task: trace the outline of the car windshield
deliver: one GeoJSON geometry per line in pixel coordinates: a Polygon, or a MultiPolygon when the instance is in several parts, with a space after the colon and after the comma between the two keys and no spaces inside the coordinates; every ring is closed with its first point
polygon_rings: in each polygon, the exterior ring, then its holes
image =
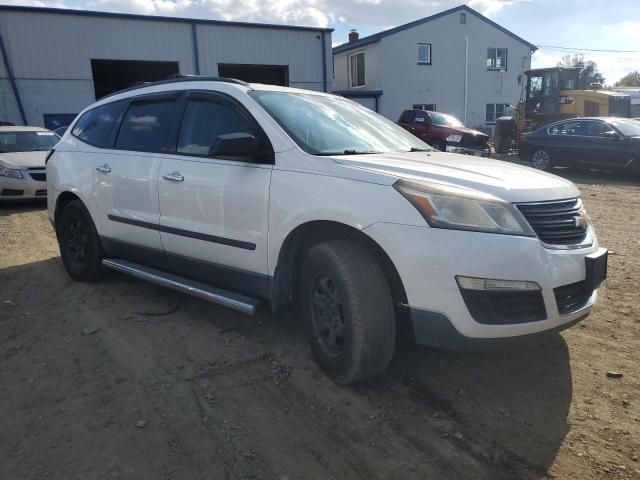
{"type": "Polygon", "coordinates": [[[640,123],[636,121],[627,119],[619,119],[617,118],[609,120],[609,123],[619,130],[623,135],[628,137],[633,136],[640,136],[640,123]]]}
{"type": "Polygon", "coordinates": [[[463,123],[455,117],[451,115],[434,112],[428,112],[431,119],[434,124],[439,126],[456,127],[464,127],[463,123]]]}
{"type": "Polygon", "coordinates": [[[432,151],[431,147],[406,131],[401,127],[378,114],[356,103],[337,96],[332,96],[298,93],[267,91],[252,91],[251,95],[278,123],[305,152],[316,155],[340,155],[374,153],[383,153],[395,151],[432,151]]]}
{"type": "Polygon", "coordinates": [[[0,153],[20,152],[41,151],[51,150],[60,139],[52,132],[31,131],[12,131],[10,132],[0,132],[0,153]]]}

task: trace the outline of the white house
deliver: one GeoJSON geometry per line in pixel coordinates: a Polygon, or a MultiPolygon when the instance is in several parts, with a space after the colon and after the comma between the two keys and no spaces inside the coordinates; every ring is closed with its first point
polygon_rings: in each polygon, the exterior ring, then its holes
{"type": "Polygon", "coordinates": [[[532,54],[537,47],[497,24],[466,5],[452,9],[360,39],[353,30],[347,43],[333,48],[334,74],[334,92],[352,99],[381,113],[396,122],[403,110],[414,108],[432,109],[454,115],[471,127],[489,129],[495,122],[495,118],[501,116],[506,105],[515,105],[520,101],[526,82],[524,72],[530,68],[532,54]]]}
{"type": "Polygon", "coordinates": [[[233,77],[248,81],[284,85],[331,92],[331,29],[322,28],[153,16],[9,5],[0,5],[0,121],[54,128],[68,125],[78,112],[97,99],[112,92],[141,82],[159,80],[178,74],[233,77]]]}

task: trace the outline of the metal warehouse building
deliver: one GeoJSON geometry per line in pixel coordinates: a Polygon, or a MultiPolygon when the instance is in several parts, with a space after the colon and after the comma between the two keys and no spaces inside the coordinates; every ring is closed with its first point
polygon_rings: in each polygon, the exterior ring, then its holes
{"type": "Polygon", "coordinates": [[[331,92],[331,29],[122,14],[17,6],[0,6],[0,121],[57,128],[68,125],[78,112],[98,98],[139,82],[161,80],[175,74],[189,74],[232,77],[248,81],[291,86],[331,92]]]}

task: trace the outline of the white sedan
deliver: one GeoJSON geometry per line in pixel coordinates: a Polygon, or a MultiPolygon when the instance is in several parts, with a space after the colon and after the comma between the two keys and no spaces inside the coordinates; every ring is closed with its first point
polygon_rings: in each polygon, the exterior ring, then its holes
{"type": "Polygon", "coordinates": [[[45,128],[35,127],[6,126],[8,127],[0,127],[0,203],[13,200],[19,200],[43,198],[47,197],[45,162],[47,154],[55,145],[60,138],[45,128]]]}

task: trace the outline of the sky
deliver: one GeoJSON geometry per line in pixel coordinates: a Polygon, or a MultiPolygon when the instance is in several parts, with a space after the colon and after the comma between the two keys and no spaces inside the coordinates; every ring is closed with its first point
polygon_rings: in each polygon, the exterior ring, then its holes
{"type": "MultiPolygon", "coordinates": [[[[567,53],[585,53],[585,59],[595,61],[605,77],[607,84],[612,84],[630,71],[640,70],[640,0],[482,0],[467,0],[468,5],[533,44],[541,46],[532,59],[533,68],[553,66],[567,53]],[[588,50],[612,50],[615,52],[594,52],[588,50]]],[[[349,29],[356,28],[362,37],[461,5],[461,0],[139,0],[0,0],[0,4],[16,4],[144,14],[315,26],[335,28],[332,42],[336,45],[346,42],[349,29]]]]}

